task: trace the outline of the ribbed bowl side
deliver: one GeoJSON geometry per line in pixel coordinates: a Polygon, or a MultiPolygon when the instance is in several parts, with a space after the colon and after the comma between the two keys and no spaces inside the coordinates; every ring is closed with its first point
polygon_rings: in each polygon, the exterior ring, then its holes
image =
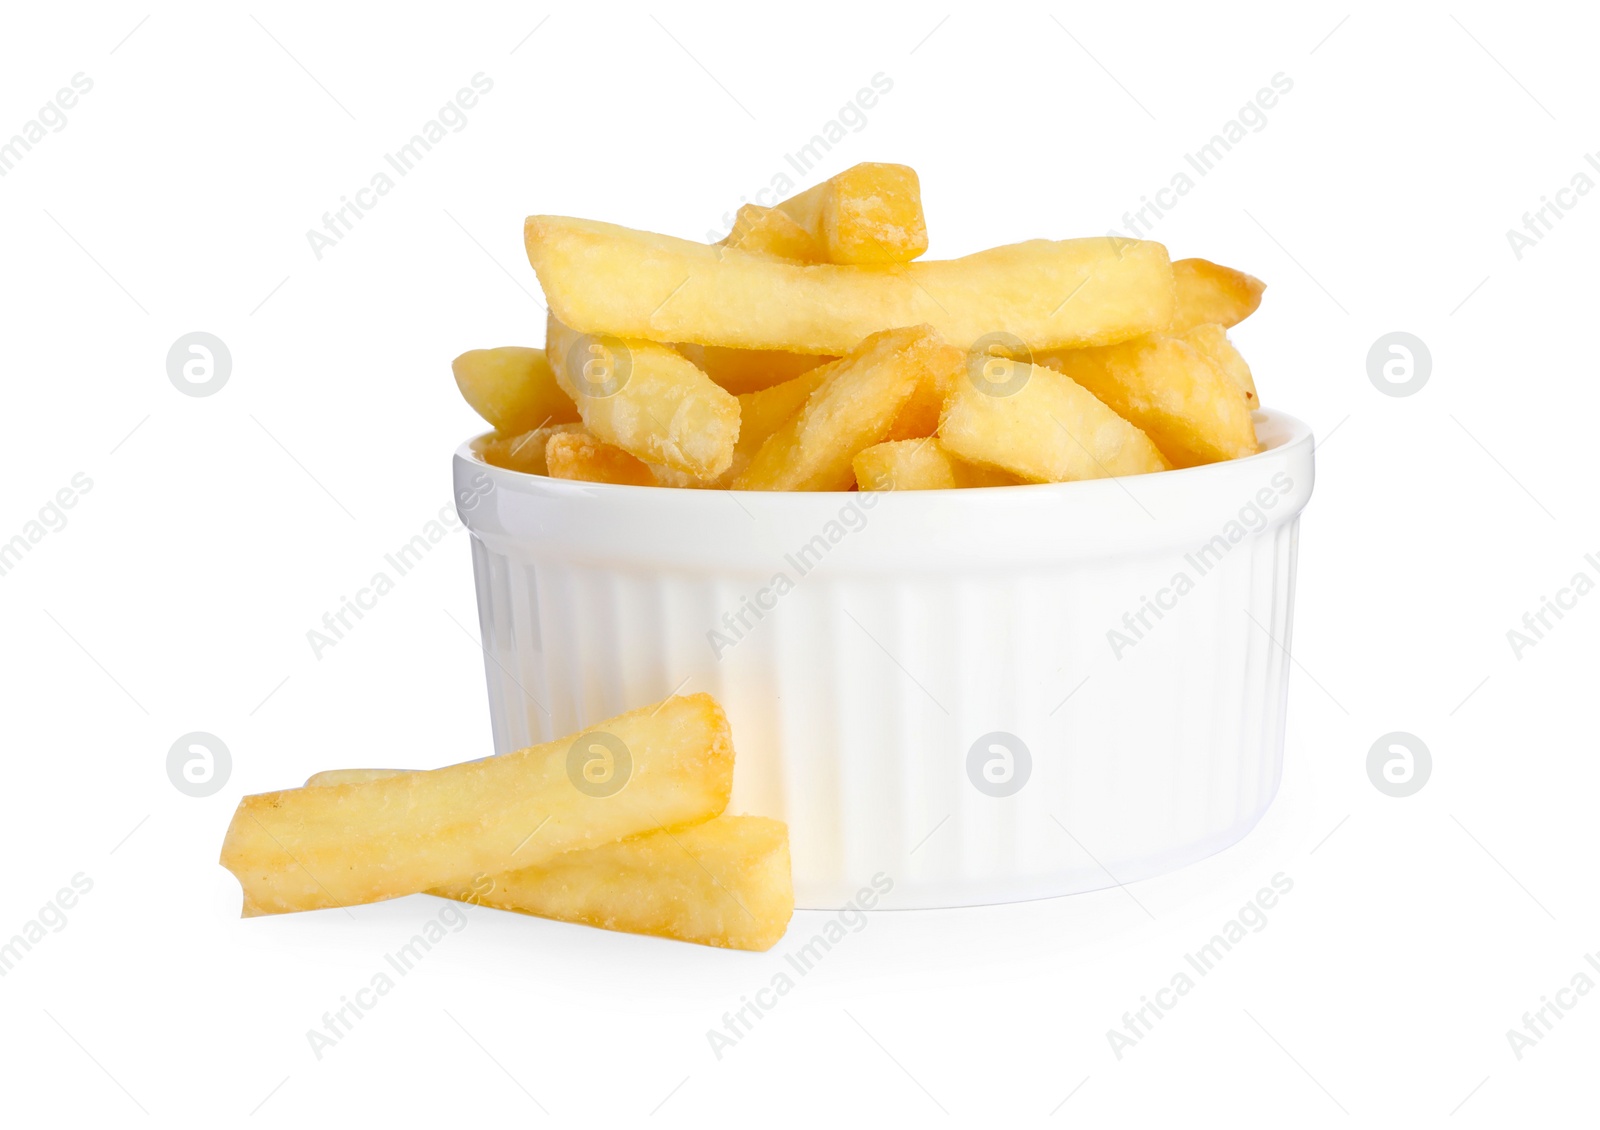
{"type": "Polygon", "coordinates": [[[1237,840],[1258,821],[1280,781],[1297,525],[1294,519],[1252,534],[1202,570],[1181,550],[1046,569],[903,576],[830,567],[805,575],[768,612],[752,601],[765,576],[600,567],[533,544],[502,553],[475,536],[473,550],[496,752],[551,739],[673,693],[711,692],[729,712],[738,753],[733,810],[788,820],[797,896],[802,906],[836,906],[881,872],[895,880],[890,906],[963,905],[1066,894],[1127,882],[1192,862],[1237,840]],[[969,773],[969,752],[980,737],[998,732],[1021,739],[1032,769],[1011,796],[987,795],[969,773]],[[1179,573],[1193,582],[1180,596],[1170,592],[1179,573]]]}

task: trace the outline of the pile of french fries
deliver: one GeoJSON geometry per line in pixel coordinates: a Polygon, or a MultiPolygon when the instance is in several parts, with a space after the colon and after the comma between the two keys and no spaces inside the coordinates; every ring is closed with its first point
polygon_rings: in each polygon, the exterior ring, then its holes
{"type": "Polygon", "coordinates": [[[569,922],[731,948],[766,951],[784,934],[794,908],[787,829],[779,820],[726,814],[735,760],[727,718],[710,695],[677,697],[618,716],[579,734],[508,754],[427,771],[348,769],[317,773],[303,787],[243,797],[226,834],[220,860],[244,888],[244,916],[356,905],[420,893],[569,922]]]}
{"type": "Polygon", "coordinates": [[[1199,258],[1172,262],[1160,243],[1108,237],[1018,243],[947,261],[917,261],[929,244],[917,175],[905,165],[864,163],[775,206],[744,205],[728,238],[711,246],[588,220],[535,215],[525,222],[526,251],[549,303],[545,345],[467,351],[452,364],[459,389],[494,431],[473,442],[479,457],[496,466],[559,478],[628,485],[762,490],[941,489],[1068,481],[1147,473],[1244,457],[1259,450],[1251,412],[1259,406],[1252,373],[1225,333],[1260,306],[1263,282],[1199,258]]]}

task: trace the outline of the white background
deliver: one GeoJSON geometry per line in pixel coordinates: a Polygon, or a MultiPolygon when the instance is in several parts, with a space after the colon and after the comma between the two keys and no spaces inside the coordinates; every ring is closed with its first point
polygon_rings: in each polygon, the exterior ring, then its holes
{"type": "MultiPolygon", "coordinates": [[[[1594,683],[1600,596],[1589,596],[1518,659],[1505,634],[1600,551],[1593,483],[1596,193],[1518,260],[1504,233],[1578,172],[1597,143],[1592,24],[1574,7],[1088,5],[895,8],[853,3],[443,11],[313,5],[10,8],[0,38],[0,140],[82,71],[94,88],[0,183],[5,398],[0,417],[0,541],[18,532],[80,471],[94,486],[0,583],[7,749],[0,830],[0,938],[20,929],[80,871],[94,887],[0,982],[0,1098],[8,1123],[329,1125],[626,1120],[747,1125],[988,1118],[1147,1126],[1210,1116],[1248,1125],[1592,1122],[1600,993],[1587,997],[1519,1061],[1505,1037],[1597,951],[1594,683]],[[1286,770],[1278,802],[1252,837],[1204,864],[1123,890],[1004,908],[876,915],[719,1062],[704,1033],[781,968],[782,954],[729,953],[479,911],[319,1062],[304,1035],[445,904],[424,899],[240,922],[237,885],[214,861],[236,799],[341,765],[435,766],[489,752],[467,535],[457,533],[320,660],[305,634],[450,501],[449,452],[479,426],[450,381],[449,358],[468,347],[541,341],[542,310],[520,236],[528,212],[585,215],[703,240],[879,71],[894,87],[815,172],[821,177],[868,158],[919,169],[935,258],[1029,237],[1103,234],[1281,71],[1294,89],[1155,230],[1176,256],[1206,255],[1269,281],[1264,308],[1236,333],[1267,403],[1310,420],[1320,437],[1317,492],[1303,518],[1286,770]],[[1268,921],[1119,1061],[1105,1037],[1278,871],[1295,883],[1268,921]],[[495,84],[454,133],[319,262],[304,237],[478,71],[495,84]],[[165,373],[168,346],[194,329],[219,335],[234,357],[228,385],[205,399],[180,394],[165,373]],[[1391,799],[1367,780],[1368,746],[1395,729],[1427,742],[1435,768],[1416,796],[1391,799]],[[234,759],[226,788],[197,800],[168,782],[168,746],[196,729],[220,736],[234,759]],[[1428,343],[1433,375],[1416,396],[1392,398],[1368,381],[1367,349],[1395,329],[1428,343]]],[[[814,932],[824,916],[799,913],[790,939],[814,932]]]]}

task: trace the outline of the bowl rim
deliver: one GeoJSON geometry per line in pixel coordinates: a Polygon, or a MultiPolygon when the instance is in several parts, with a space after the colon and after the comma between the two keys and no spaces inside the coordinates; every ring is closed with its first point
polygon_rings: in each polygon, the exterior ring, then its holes
{"type": "Polygon", "coordinates": [[[1259,433],[1264,427],[1270,436],[1258,452],[1241,458],[1132,476],[1119,476],[1054,483],[1028,483],[979,487],[945,488],[911,491],[743,491],[730,489],[621,484],[555,478],[487,463],[471,446],[492,431],[480,432],[457,446],[455,458],[520,486],[543,490],[576,490],[620,498],[645,496],[665,502],[665,497],[703,498],[712,494],[726,494],[741,498],[760,498],[764,506],[786,504],[776,500],[785,499],[796,505],[814,505],[819,498],[850,498],[862,493],[909,498],[940,499],[991,495],[997,492],[1059,493],[1118,488],[1130,479],[1141,482],[1167,481],[1173,489],[1198,489],[1205,476],[1220,480],[1247,471],[1252,465],[1285,457],[1301,447],[1315,448],[1315,433],[1306,422],[1277,409],[1258,409],[1251,412],[1259,433]]]}

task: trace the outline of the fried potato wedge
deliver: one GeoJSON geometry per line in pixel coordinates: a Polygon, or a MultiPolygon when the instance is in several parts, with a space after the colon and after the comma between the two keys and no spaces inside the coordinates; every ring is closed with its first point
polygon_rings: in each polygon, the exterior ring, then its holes
{"type": "Polygon", "coordinates": [[[603,483],[650,486],[658,485],[658,479],[651,467],[623,450],[584,433],[558,433],[548,437],[545,450],[546,473],[549,477],[603,483]]]}
{"type": "Polygon", "coordinates": [[[552,316],[547,326],[547,351],[556,380],[575,402],[586,426],[595,436],[647,463],[661,464],[701,479],[713,479],[729,467],[739,428],[738,401],[674,348],[652,341],[578,333],[552,316]]]}
{"type": "Polygon", "coordinates": [[[1258,449],[1250,409],[1243,392],[1207,355],[1182,337],[1154,335],[1113,346],[1039,354],[1038,360],[1067,375],[1124,418],[1143,430],[1174,466],[1185,467],[1226,460],[1255,453],[1258,449]]]}
{"type": "Polygon", "coordinates": [[[868,162],[859,164],[777,205],[775,210],[794,220],[799,228],[810,235],[823,254],[819,261],[837,264],[880,265],[909,263],[927,250],[928,239],[917,174],[907,165],[868,162]]]}
{"type": "MultiPolygon", "coordinates": [[[[555,317],[578,332],[640,339],[843,356],[870,334],[890,328],[929,323],[952,345],[965,349],[985,334],[1001,331],[1018,336],[1036,349],[1110,344],[1167,327],[1173,311],[1173,276],[1164,246],[1102,237],[1062,241],[1037,240],[987,250],[960,259],[878,267],[803,264],[585,220],[535,215],[525,222],[525,244],[555,317]]],[[[610,442],[616,442],[585,415],[589,428],[610,442]]]]}
{"type": "Polygon", "coordinates": [[[883,441],[908,401],[925,381],[941,379],[938,369],[959,370],[962,353],[945,343],[932,328],[925,325],[880,331],[828,367],[825,376],[796,415],[767,438],[756,453],[749,467],[734,480],[734,490],[848,490],[853,482],[852,460],[859,451],[883,441]]]}
{"type": "Polygon", "coordinates": [[[931,436],[926,438],[888,441],[865,449],[856,455],[852,465],[859,490],[922,490],[1014,485],[1020,481],[1016,476],[993,468],[978,466],[957,458],[936,438],[931,436]]]}
{"type": "Polygon", "coordinates": [[[739,209],[733,229],[718,245],[749,252],[811,263],[827,262],[828,258],[822,245],[813,233],[778,208],[747,204],[739,209]]]}
{"type": "Polygon", "coordinates": [[[780,351],[732,349],[723,347],[683,344],[677,346],[678,350],[717,384],[736,395],[763,390],[791,380],[829,361],[829,357],[780,351]]]}
{"type": "Polygon", "coordinates": [[[1172,262],[1175,287],[1175,302],[1172,320],[1167,328],[1169,333],[1178,334],[1199,325],[1218,324],[1227,329],[1245,319],[1259,307],[1266,283],[1249,275],[1202,259],[1194,258],[1172,262]]]}
{"type": "Polygon", "coordinates": [[[583,432],[584,427],[581,422],[544,427],[514,435],[492,432],[476,438],[470,444],[471,449],[490,465],[531,474],[548,475],[548,468],[545,457],[548,440],[555,434],[583,432]]]}
{"type": "Polygon", "coordinates": [[[482,874],[492,875],[544,863],[563,852],[708,820],[725,810],[731,788],[734,753],[726,716],[710,695],[696,694],[625,713],[576,735],[502,756],[368,782],[266,793],[242,798],[226,834],[219,861],[241,881],[247,916],[368,903],[414,893],[482,874]]]}
{"type": "MultiPolygon", "coordinates": [[[[475,876],[432,889],[428,893],[465,902],[607,929],[676,939],[705,945],[766,951],[785,933],[794,905],[786,825],[763,817],[724,815],[687,828],[652,832],[610,844],[567,852],[542,865],[491,876],[475,876]]],[[[358,783],[401,775],[403,770],[349,769],[320,772],[306,781],[306,787],[358,783]]]]}
{"type": "Polygon", "coordinates": [[[453,360],[452,368],[459,390],[472,408],[498,431],[508,435],[516,435],[548,425],[572,422],[579,419],[579,413],[571,397],[559,386],[542,349],[511,346],[467,351],[453,360]]]}
{"type": "Polygon", "coordinates": [[[1021,386],[999,396],[969,375],[956,381],[941,421],[939,436],[945,447],[958,457],[977,464],[1006,471],[1027,482],[1059,482],[1148,473],[1168,469],[1168,462],[1146,434],[1061,372],[1019,360],[1012,383],[1021,386]]]}

